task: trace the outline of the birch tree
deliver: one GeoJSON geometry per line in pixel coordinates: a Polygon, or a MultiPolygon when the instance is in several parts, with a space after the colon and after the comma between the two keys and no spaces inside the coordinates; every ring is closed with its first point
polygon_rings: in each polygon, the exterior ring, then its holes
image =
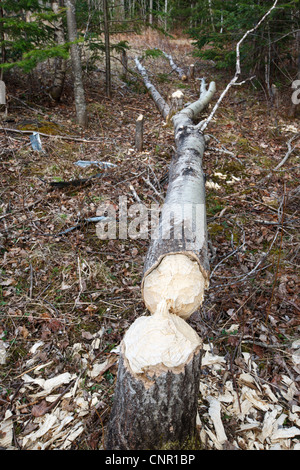
{"type": "MultiPolygon", "coordinates": [[[[193,312],[200,309],[209,283],[209,265],[207,249],[205,186],[202,163],[205,146],[204,132],[229,89],[237,84],[241,73],[240,46],[247,36],[259,26],[277,5],[277,0],[255,27],[245,33],[236,46],[236,74],[223,92],[208,119],[198,125],[195,120],[212,99],[217,89],[213,81],[208,87],[202,78],[199,99],[178,111],[173,118],[175,143],[176,147],[169,171],[169,185],[158,223],[151,240],[145,260],[141,290],[144,302],[151,315],[138,318],[127,331],[121,344],[119,367],[114,401],[106,435],[106,449],[133,450],[171,448],[174,444],[178,450],[196,437],[196,417],[200,376],[199,374],[202,342],[198,335],[186,322],[193,312]]],[[[162,116],[166,118],[170,112],[170,107],[152,84],[145,69],[136,57],[136,65],[162,116]]]]}

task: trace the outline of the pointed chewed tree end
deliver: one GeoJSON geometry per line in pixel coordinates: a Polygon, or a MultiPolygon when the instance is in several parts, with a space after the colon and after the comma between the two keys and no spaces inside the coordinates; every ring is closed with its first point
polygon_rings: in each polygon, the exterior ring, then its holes
{"type": "Polygon", "coordinates": [[[206,275],[201,271],[198,261],[184,254],[181,253],[177,254],[170,254],[164,257],[160,263],[144,277],[142,291],[145,304],[149,311],[153,314],[155,314],[161,302],[166,300],[170,312],[186,320],[201,306],[204,298],[204,292],[208,285],[208,280],[206,275]]]}

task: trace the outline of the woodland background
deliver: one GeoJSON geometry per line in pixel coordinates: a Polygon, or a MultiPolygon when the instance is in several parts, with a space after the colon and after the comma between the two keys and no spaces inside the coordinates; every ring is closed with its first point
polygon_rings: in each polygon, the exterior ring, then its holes
{"type": "MultiPolygon", "coordinates": [[[[217,81],[217,98],[235,73],[237,41],[270,9],[274,1],[163,0],[104,0],[44,2],[39,0],[0,1],[1,78],[6,84],[7,115],[2,112],[0,160],[0,447],[20,449],[100,449],[112,403],[118,358],[116,350],[126,330],[139,315],[147,314],[140,294],[143,260],[150,240],[98,240],[94,223],[85,220],[96,216],[99,203],[109,201],[118,206],[119,197],[126,195],[132,204],[138,198],[146,205],[163,201],[167,186],[167,174],[174,144],[173,127],[163,122],[135,67],[134,58],[139,56],[150,75],[151,80],[166,99],[177,88],[184,92],[186,104],[198,98],[200,78],[217,81]],[[161,51],[171,54],[175,62],[188,73],[193,63],[196,75],[183,82],[172,69],[161,51]],[[135,121],[141,112],[145,118],[143,151],[135,149],[135,121]],[[116,166],[100,170],[96,167],[81,168],[74,164],[80,160],[112,162],[116,166]],[[43,151],[34,151],[30,141],[31,130],[40,133],[43,151]],[[67,18],[73,6],[75,16],[67,18]]],[[[299,105],[292,102],[293,83],[300,78],[300,13],[298,1],[281,1],[261,26],[241,45],[242,85],[230,89],[206,132],[209,138],[204,160],[211,273],[211,281],[202,310],[194,314],[190,321],[205,343],[199,405],[199,435],[203,449],[300,449],[299,387],[300,359],[299,316],[299,105]],[[225,442],[219,437],[209,406],[212,395],[218,399],[226,437],[225,442]]]]}

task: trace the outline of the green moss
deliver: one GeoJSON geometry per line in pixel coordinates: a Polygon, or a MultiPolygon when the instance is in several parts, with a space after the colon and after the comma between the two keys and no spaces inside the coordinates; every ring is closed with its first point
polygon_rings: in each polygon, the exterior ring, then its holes
{"type": "Polygon", "coordinates": [[[27,349],[25,349],[25,347],[21,345],[15,345],[11,347],[9,360],[8,363],[12,362],[13,363],[21,359],[26,357],[28,353],[27,349]]]}
{"type": "MultiPolygon", "coordinates": [[[[35,121],[31,121],[33,122],[29,122],[22,126],[18,126],[20,130],[30,130],[51,135],[57,135],[61,134],[61,129],[59,125],[55,123],[47,121],[40,121],[42,122],[35,121]]],[[[66,132],[64,129],[64,134],[66,134],[66,132]]]]}
{"type": "Polygon", "coordinates": [[[252,145],[246,138],[239,138],[236,143],[236,146],[240,152],[245,153],[256,154],[260,152],[261,152],[261,148],[257,146],[252,145]]]}
{"type": "Polygon", "coordinates": [[[212,194],[210,194],[208,193],[206,198],[207,204],[206,203],[207,209],[207,214],[208,216],[212,216],[219,212],[223,209],[223,207],[220,202],[218,197],[216,197],[212,194]]]}
{"type": "Polygon", "coordinates": [[[210,235],[215,235],[220,233],[224,231],[224,227],[221,225],[217,223],[213,223],[208,225],[208,230],[210,235]]]}
{"type": "MultiPolygon", "coordinates": [[[[186,439],[184,443],[179,443],[178,441],[172,442],[171,441],[164,444],[160,447],[160,450],[186,450],[184,451],[191,450],[203,450],[203,446],[198,436],[199,435],[196,435],[186,439]]],[[[181,462],[176,462],[179,463],[181,462]]]]}

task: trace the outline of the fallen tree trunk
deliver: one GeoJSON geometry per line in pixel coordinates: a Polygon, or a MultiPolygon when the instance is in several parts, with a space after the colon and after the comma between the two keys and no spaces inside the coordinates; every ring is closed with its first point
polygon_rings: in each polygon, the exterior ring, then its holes
{"type": "MultiPolygon", "coordinates": [[[[200,361],[202,342],[198,335],[185,321],[203,302],[204,290],[208,287],[209,269],[207,249],[204,177],[202,169],[202,158],[206,142],[193,121],[209,102],[216,90],[213,82],[207,90],[203,81],[199,100],[178,112],[173,119],[177,149],[172,161],[169,174],[169,186],[159,222],[154,232],[145,263],[142,284],[142,294],[146,305],[152,315],[139,317],[127,331],[121,344],[118,376],[113,406],[106,434],[106,448],[119,450],[164,449],[180,449],[183,445],[191,448],[196,437],[196,421],[200,374],[200,361]]],[[[152,84],[150,89],[153,99],[162,103],[160,95],[152,84]]],[[[146,71],[142,67],[141,72],[145,82],[150,83],[146,71]]]]}
{"type": "Polygon", "coordinates": [[[174,116],[173,120],[175,133],[176,152],[172,160],[169,173],[169,185],[159,224],[152,239],[146,258],[142,283],[142,292],[145,303],[150,312],[154,313],[163,296],[168,292],[168,299],[173,301],[169,311],[187,319],[201,305],[205,289],[208,285],[209,267],[207,252],[207,233],[205,198],[205,183],[202,168],[202,158],[205,147],[205,141],[204,137],[193,123],[193,119],[201,112],[211,99],[215,91],[215,85],[213,81],[207,91],[203,81],[199,100],[185,108],[174,116]]]}
{"type": "Polygon", "coordinates": [[[149,450],[167,448],[173,443],[175,449],[180,447],[195,435],[196,423],[196,414],[199,386],[201,343],[200,339],[194,330],[181,318],[168,312],[167,303],[162,303],[155,315],[139,317],[128,330],[121,345],[117,382],[114,398],[114,402],[106,434],[106,450],[149,450]]]}
{"type": "Polygon", "coordinates": [[[147,73],[145,68],[142,65],[138,59],[136,57],[135,62],[136,66],[144,81],[144,83],[146,87],[150,93],[156,105],[156,106],[162,115],[164,119],[166,119],[169,113],[170,109],[167,103],[156,89],[152,83],[150,81],[147,73]]]}
{"type": "Polygon", "coordinates": [[[175,63],[171,55],[168,54],[163,51],[162,50],[163,55],[168,59],[171,67],[179,76],[179,77],[182,81],[186,81],[187,80],[187,76],[182,68],[178,67],[175,63]]]}

